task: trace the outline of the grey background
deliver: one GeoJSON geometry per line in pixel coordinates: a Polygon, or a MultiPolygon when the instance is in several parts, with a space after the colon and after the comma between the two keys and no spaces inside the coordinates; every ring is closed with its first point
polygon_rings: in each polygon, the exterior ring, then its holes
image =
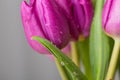
{"type": "Polygon", "coordinates": [[[26,40],[24,35],[23,28],[21,21],[20,12],[20,5],[22,1],[23,0],[0,0],[0,80],[60,80],[60,77],[58,72],[57,71],[56,67],[54,63],[54,61],[50,60],[47,56],[41,55],[32,50],[30,46],[28,44],[26,40]]]}
{"type": "MultiPolygon", "coordinates": [[[[57,71],[56,67],[54,63],[55,62],[51,60],[47,57],[43,55],[41,55],[33,51],[28,44],[25,38],[23,30],[23,27],[21,23],[20,10],[20,2],[21,4],[22,0],[0,0],[0,80],[60,80],[60,77],[57,71]]],[[[117,77],[116,80],[119,80],[117,77]]]]}

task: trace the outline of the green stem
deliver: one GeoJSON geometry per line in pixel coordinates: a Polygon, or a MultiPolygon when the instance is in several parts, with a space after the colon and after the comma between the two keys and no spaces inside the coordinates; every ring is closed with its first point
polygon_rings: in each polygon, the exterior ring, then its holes
{"type": "Polygon", "coordinates": [[[103,73],[106,66],[104,65],[102,61],[104,60],[106,64],[106,58],[103,58],[104,53],[107,54],[105,53],[109,51],[106,50],[105,52],[103,45],[104,47],[104,42],[107,42],[105,41],[106,39],[104,36],[102,29],[102,14],[103,4],[104,0],[94,0],[95,2],[95,7],[93,20],[91,29],[90,33],[91,31],[90,38],[90,57],[92,69],[93,76],[93,80],[103,80],[104,73],[103,75],[103,73]],[[105,39],[105,40],[102,40],[103,36],[105,39]]]}
{"type": "Polygon", "coordinates": [[[107,74],[106,79],[107,80],[113,80],[114,75],[116,70],[117,63],[119,55],[120,44],[120,40],[119,39],[115,39],[114,47],[113,50],[110,62],[107,74]]]}
{"type": "Polygon", "coordinates": [[[77,46],[79,50],[78,49],[80,56],[80,58],[83,64],[85,71],[85,73],[89,80],[93,80],[92,77],[92,72],[91,68],[90,59],[89,46],[89,39],[87,38],[83,41],[79,41],[81,42],[77,43],[77,46]]]}
{"type": "Polygon", "coordinates": [[[71,42],[71,54],[72,60],[79,68],[80,66],[79,56],[77,51],[76,42],[71,42]]]}
{"type": "Polygon", "coordinates": [[[62,80],[69,80],[65,71],[64,68],[60,62],[55,58],[55,62],[58,69],[59,73],[61,76],[62,80]]]}

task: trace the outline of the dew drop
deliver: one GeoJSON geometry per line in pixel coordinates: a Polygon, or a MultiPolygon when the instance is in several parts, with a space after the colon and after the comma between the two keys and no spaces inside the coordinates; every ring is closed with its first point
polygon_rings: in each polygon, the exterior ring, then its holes
{"type": "Polygon", "coordinates": [[[64,62],[61,62],[61,65],[64,66],[65,65],[64,62]]]}
{"type": "Polygon", "coordinates": [[[77,75],[77,73],[75,72],[73,72],[73,75],[77,75]]]}
{"type": "Polygon", "coordinates": [[[62,30],[61,32],[60,30],[60,34],[63,34],[62,30]]]}
{"type": "Polygon", "coordinates": [[[79,29],[79,25],[77,25],[78,30],[79,29]]]}
{"type": "Polygon", "coordinates": [[[33,40],[32,36],[30,39],[31,40],[33,40]]]}
{"type": "Polygon", "coordinates": [[[45,24],[45,26],[49,26],[49,24],[45,24]]]}
{"type": "Polygon", "coordinates": [[[78,78],[75,80],[80,80],[78,78]]]}
{"type": "Polygon", "coordinates": [[[61,43],[62,42],[61,39],[58,39],[58,42],[61,43]]]}

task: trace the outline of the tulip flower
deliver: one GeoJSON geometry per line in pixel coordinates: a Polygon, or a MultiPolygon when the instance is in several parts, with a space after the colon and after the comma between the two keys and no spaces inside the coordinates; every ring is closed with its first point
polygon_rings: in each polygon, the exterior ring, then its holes
{"type": "Polygon", "coordinates": [[[30,0],[30,4],[27,4],[26,1],[23,1],[21,5],[21,9],[22,21],[24,28],[24,29],[26,36],[27,39],[29,44],[31,45],[33,49],[40,53],[48,53],[48,51],[40,44],[38,42],[31,39],[32,36],[37,36],[48,39],[49,40],[60,49],[65,47],[68,43],[70,39],[69,26],[68,22],[66,18],[63,13],[62,9],[60,9],[60,7],[56,4],[54,0],[30,0]]]}
{"type": "Polygon", "coordinates": [[[90,29],[91,24],[93,16],[93,9],[92,2],[89,0],[72,0],[73,6],[73,13],[75,21],[78,23],[78,26],[77,26],[80,33],[80,35],[83,35],[81,36],[87,37],[89,35],[90,29]]]}
{"type": "Polygon", "coordinates": [[[58,5],[64,10],[64,13],[68,20],[70,32],[71,36],[73,40],[77,40],[79,36],[79,32],[80,33],[77,26],[79,25],[75,22],[75,21],[73,17],[73,8],[72,10],[73,6],[71,0],[55,0],[58,5]]]}
{"type": "Polygon", "coordinates": [[[102,17],[102,23],[104,31],[110,36],[113,37],[120,37],[120,0],[106,0],[106,2],[103,10],[102,17]]]}
{"type": "Polygon", "coordinates": [[[109,65],[108,70],[106,77],[106,79],[104,80],[113,80],[114,78],[115,73],[116,69],[119,56],[120,46],[120,38],[119,40],[120,36],[120,0],[106,0],[106,2],[103,9],[102,16],[102,24],[103,28],[107,35],[113,38],[114,40],[114,44],[112,53],[109,65]]]}

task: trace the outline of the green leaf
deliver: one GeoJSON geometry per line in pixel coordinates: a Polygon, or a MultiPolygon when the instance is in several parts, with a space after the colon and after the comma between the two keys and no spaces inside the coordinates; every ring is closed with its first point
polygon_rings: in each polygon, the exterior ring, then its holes
{"type": "Polygon", "coordinates": [[[62,80],[73,80],[71,76],[64,66],[55,58],[54,58],[56,65],[60,75],[62,80]]]}
{"type": "Polygon", "coordinates": [[[36,40],[48,49],[56,58],[57,60],[58,58],[58,60],[66,69],[70,74],[73,80],[87,80],[86,76],[82,73],[78,67],[73,63],[71,59],[66,56],[55,46],[51,43],[45,39],[35,36],[31,38],[34,40],[36,40]]]}
{"type": "Polygon", "coordinates": [[[96,21],[92,27],[90,41],[90,52],[91,60],[93,71],[94,77],[95,79],[93,80],[103,80],[105,75],[105,71],[107,70],[105,70],[108,64],[110,52],[109,54],[109,44],[108,39],[102,31],[103,30],[98,27],[101,27],[99,23],[98,25],[96,21]]]}
{"type": "Polygon", "coordinates": [[[79,41],[77,44],[77,49],[79,53],[81,61],[82,61],[85,71],[85,73],[89,80],[93,80],[92,77],[92,73],[90,61],[89,47],[89,38],[82,41],[79,41]]]}
{"type": "Polygon", "coordinates": [[[108,38],[104,33],[102,29],[102,22],[101,17],[102,19],[102,14],[103,0],[97,0],[95,9],[95,13],[92,25],[90,37],[90,58],[92,67],[93,77],[94,79],[92,80],[104,80],[104,78],[106,73],[106,69],[108,65],[110,52],[109,47],[109,42],[108,38]]]}

